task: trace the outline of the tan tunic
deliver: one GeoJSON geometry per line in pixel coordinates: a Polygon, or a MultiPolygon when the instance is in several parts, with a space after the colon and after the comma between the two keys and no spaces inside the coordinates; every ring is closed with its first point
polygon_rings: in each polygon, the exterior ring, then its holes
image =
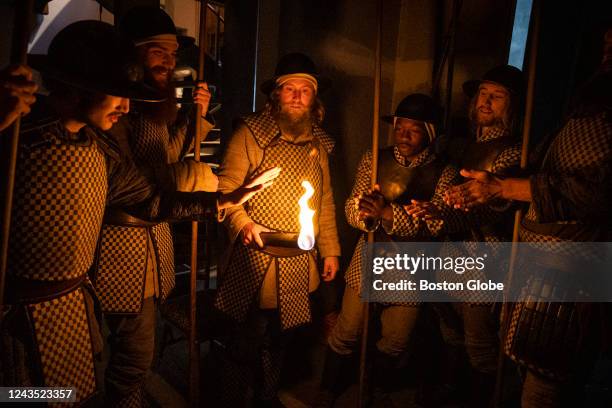
{"type": "MultiPolygon", "coordinates": [[[[223,164],[219,176],[219,190],[224,193],[230,192],[241,186],[247,179],[251,177],[262,161],[264,152],[257,143],[251,132],[244,125],[240,125],[235,131],[227,147],[223,164]]],[[[335,210],[329,172],[328,155],[324,149],[320,149],[320,162],[323,175],[323,192],[318,225],[314,225],[317,238],[317,248],[322,258],[340,256],[340,249],[335,218],[335,210]]],[[[243,227],[252,221],[243,206],[238,206],[227,210],[224,223],[228,230],[233,243],[241,245],[241,243],[236,241],[243,227]]],[[[276,266],[272,262],[266,274],[260,292],[260,308],[277,308],[276,266]]],[[[309,292],[314,291],[319,285],[319,276],[316,261],[310,258],[310,267],[309,292]]],[[[281,138],[290,142],[298,144],[312,140],[311,134],[296,139],[281,133],[281,138]]]]}

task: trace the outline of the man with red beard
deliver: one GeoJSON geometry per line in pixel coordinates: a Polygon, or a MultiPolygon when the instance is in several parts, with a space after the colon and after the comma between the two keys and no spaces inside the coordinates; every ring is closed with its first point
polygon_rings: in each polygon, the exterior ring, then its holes
{"type": "Polygon", "coordinates": [[[241,325],[238,342],[246,349],[256,383],[253,387],[257,406],[276,406],[283,347],[292,329],[310,322],[309,293],[316,289],[320,280],[317,265],[318,254],[323,258],[322,280],[332,281],[339,267],[340,247],[337,232],[328,161],[334,142],[320,126],[324,113],[323,105],[316,95],[330,83],[318,75],[314,64],[305,54],[293,53],[283,57],[277,65],[274,78],[263,83],[261,89],[269,97],[265,109],[242,117],[228,145],[219,177],[220,191],[231,191],[254,173],[273,167],[282,167],[282,173],[270,193],[244,207],[235,207],[228,211],[225,220],[233,245],[231,257],[222,275],[215,306],[241,325]],[[314,230],[316,238],[316,249],[282,248],[265,243],[263,232],[270,231],[295,233],[300,231],[298,201],[304,192],[302,181],[309,181],[315,192],[308,205],[314,210],[314,230]]]}
{"type": "MultiPolygon", "coordinates": [[[[108,403],[114,405],[141,404],[142,388],[147,371],[153,361],[156,313],[156,305],[166,300],[175,284],[174,252],[172,233],[168,223],[151,223],[129,217],[121,207],[106,213],[101,235],[94,282],[110,332],[111,355],[105,375],[108,403]]],[[[208,165],[190,160],[182,160],[193,146],[192,131],[188,133],[191,109],[178,110],[171,81],[176,63],[176,54],[182,38],[178,36],[172,19],[158,7],[141,6],[132,9],[119,21],[118,32],[136,47],[136,59],[143,65],[145,82],[165,96],[165,101],[160,103],[134,103],[131,111],[110,132],[124,154],[132,158],[141,171],[166,190],[187,192],[200,191],[216,192],[218,180],[208,165]]],[[[207,85],[201,82],[194,91],[194,102],[202,106],[202,115],[206,115],[210,98],[207,85]]],[[[204,135],[213,127],[210,123],[203,121],[204,135]]]]}

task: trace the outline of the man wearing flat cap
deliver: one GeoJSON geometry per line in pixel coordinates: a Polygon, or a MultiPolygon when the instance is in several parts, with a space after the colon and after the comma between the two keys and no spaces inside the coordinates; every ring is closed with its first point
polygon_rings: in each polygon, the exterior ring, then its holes
{"type": "Polygon", "coordinates": [[[340,254],[328,161],[334,142],[320,126],[325,111],[317,94],[329,86],[329,81],[319,76],[312,61],[306,55],[295,53],[284,56],[277,65],[274,78],[263,83],[261,90],[269,96],[264,110],[240,118],[227,148],[219,177],[219,191],[231,191],[246,178],[272,167],[282,167],[281,174],[268,194],[246,206],[236,207],[227,212],[225,222],[233,242],[231,256],[221,278],[215,306],[238,323],[252,336],[256,363],[263,371],[255,371],[255,377],[261,383],[254,385],[256,401],[264,405],[276,402],[283,342],[288,331],[311,321],[309,294],[319,285],[318,256],[323,258],[322,278],[326,281],[333,280],[339,267],[338,258],[340,254]],[[303,180],[311,183],[314,193],[308,204],[314,211],[314,229],[317,247],[310,249],[281,248],[266,243],[265,231],[295,233],[300,231],[298,199],[304,194],[303,180]]]}
{"type": "MultiPolygon", "coordinates": [[[[126,215],[125,209],[114,208],[105,215],[94,275],[96,287],[110,331],[111,354],[105,375],[107,395],[112,405],[123,404],[130,399],[139,399],[146,374],[153,360],[155,337],[156,306],[167,298],[175,284],[174,249],[170,225],[165,222],[160,223],[140,222],[126,215]]],[[[132,158],[142,172],[152,179],[155,184],[169,191],[217,191],[217,178],[207,164],[182,159],[193,146],[190,112],[196,109],[178,110],[171,81],[176,63],[176,53],[184,38],[177,35],[173,20],[159,7],[140,6],[132,9],[120,20],[117,28],[124,41],[133,43],[135,50],[135,59],[144,69],[144,81],[164,96],[165,100],[158,103],[134,103],[130,112],[112,129],[111,134],[124,154],[132,158]]],[[[194,91],[194,101],[202,106],[202,114],[206,115],[210,98],[206,83],[201,83],[194,91]]],[[[205,134],[212,128],[211,124],[203,120],[205,134]]]]}
{"type": "Polygon", "coordinates": [[[149,220],[203,216],[225,206],[223,197],[213,193],[175,194],[162,195],[118,149],[115,143],[104,134],[129,110],[130,100],[157,101],[161,98],[155,90],[143,84],[137,70],[128,63],[129,48],[120,41],[111,25],[97,21],[79,21],[64,28],[52,40],[46,58],[33,66],[41,72],[49,94],[48,100],[34,105],[35,111],[22,126],[16,175],[8,258],[7,297],[0,333],[0,386],[73,387],[76,404],[84,402],[97,392],[93,357],[102,350],[101,335],[96,317],[95,294],[87,273],[94,263],[96,246],[106,206],[127,207],[132,215],[149,220]]]}

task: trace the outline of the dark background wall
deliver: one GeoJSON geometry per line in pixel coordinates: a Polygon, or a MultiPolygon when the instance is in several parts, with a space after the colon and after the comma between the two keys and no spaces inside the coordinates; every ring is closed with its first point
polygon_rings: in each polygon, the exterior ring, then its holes
{"type": "MultiPolygon", "coordinates": [[[[230,0],[226,2],[228,18],[224,59],[227,124],[230,118],[254,108],[262,107],[266,96],[244,85],[253,80],[258,84],[272,76],[277,59],[287,53],[297,51],[306,53],[315,61],[321,74],[333,79],[333,88],[320,96],[328,109],[324,126],[338,143],[332,160],[332,167],[339,228],[343,238],[345,262],[351,254],[357,235],[344,221],[344,203],[350,192],[359,158],[371,144],[372,125],[376,20],[376,2],[369,0],[340,0],[282,1],[276,0],[246,1],[230,0]],[[230,16],[234,17],[233,23],[238,26],[231,29],[230,16]],[[250,68],[256,61],[258,66],[255,72],[250,68]]],[[[436,45],[441,43],[448,26],[452,1],[404,0],[384,0],[383,26],[381,114],[392,112],[399,101],[409,93],[418,92],[431,93],[434,62],[440,56],[436,45]]],[[[506,61],[513,14],[514,0],[495,1],[495,8],[486,0],[465,0],[458,25],[452,111],[459,116],[465,109],[461,86],[463,81],[480,75],[490,67],[506,61]]],[[[381,122],[381,143],[386,144],[390,134],[389,126],[381,122]]],[[[443,80],[441,96],[443,101],[445,85],[443,80]]]]}

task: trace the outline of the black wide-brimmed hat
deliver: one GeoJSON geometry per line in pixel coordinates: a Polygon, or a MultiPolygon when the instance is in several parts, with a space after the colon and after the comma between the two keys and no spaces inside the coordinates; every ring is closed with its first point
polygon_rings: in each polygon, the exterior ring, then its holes
{"type": "Polygon", "coordinates": [[[260,90],[268,96],[276,87],[276,82],[279,77],[292,74],[306,74],[315,78],[318,84],[318,93],[322,92],[330,88],[332,82],[327,78],[320,76],[313,61],[307,56],[301,53],[290,53],[282,57],[279,61],[276,67],[274,77],[263,82],[260,87],[260,90]]]}
{"type": "Polygon", "coordinates": [[[387,115],[380,117],[385,121],[392,124],[395,118],[402,118],[416,120],[434,124],[438,124],[441,114],[441,109],[432,98],[424,94],[416,93],[407,96],[401,100],[396,109],[394,115],[387,115]]]}
{"type": "Polygon", "coordinates": [[[150,6],[137,6],[129,10],[118,23],[117,27],[121,35],[130,40],[136,45],[140,45],[144,42],[153,41],[157,38],[164,38],[164,36],[174,36],[178,44],[179,48],[193,46],[195,42],[195,38],[182,35],[178,35],[176,27],[171,17],[164,11],[158,7],[150,6]]]}
{"type": "Polygon", "coordinates": [[[502,65],[493,68],[486,73],[481,79],[475,80],[471,80],[464,82],[463,89],[466,95],[473,97],[476,93],[481,83],[488,82],[504,86],[510,92],[518,96],[523,96],[525,91],[525,80],[523,72],[519,69],[510,65],[502,65]]]}
{"type": "Polygon", "coordinates": [[[113,26],[106,23],[94,20],[85,20],[73,23],[64,28],[54,37],[49,46],[47,56],[39,55],[28,56],[28,61],[31,66],[43,74],[43,78],[47,78],[67,84],[78,88],[114,96],[129,98],[134,100],[156,102],[164,99],[158,91],[143,82],[143,67],[133,61],[134,52],[131,44],[122,41],[113,26]]]}

